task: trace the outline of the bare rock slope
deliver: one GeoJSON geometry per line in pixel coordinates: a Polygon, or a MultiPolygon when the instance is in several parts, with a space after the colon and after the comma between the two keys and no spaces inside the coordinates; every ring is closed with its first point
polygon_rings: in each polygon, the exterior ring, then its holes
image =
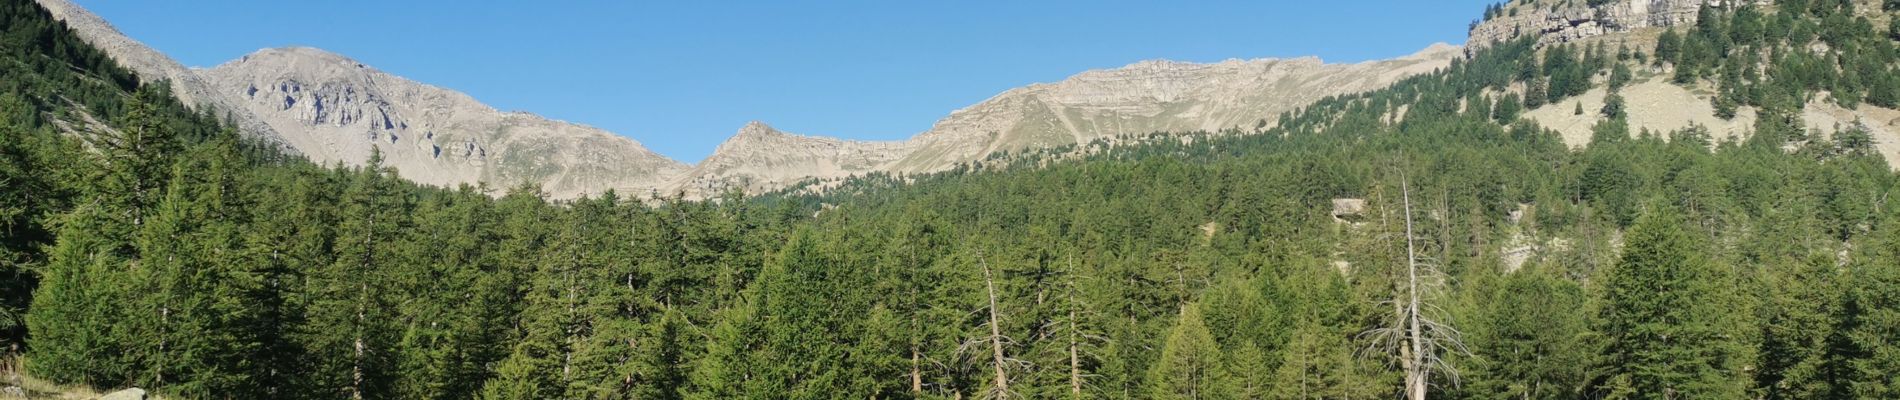
{"type": "Polygon", "coordinates": [[[375,147],[383,152],[386,162],[407,179],[438,185],[485,182],[502,186],[534,181],[555,197],[571,197],[613,189],[643,196],[687,167],[653,152],[631,140],[596,128],[547,119],[532,114],[497,111],[462,93],[423,84],[378,71],[346,57],[310,48],[266,49],[201,72],[219,92],[232,97],[281,133],[286,141],[317,162],[361,165],[375,147]]]}
{"type": "Polygon", "coordinates": [[[270,143],[284,145],[277,132],[259,118],[227,97],[218,93],[209,82],[169,57],[125,35],[98,16],[67,0],[39,0],[39,4],[46,9],[56,18],[64,22],[83,40],[100,49],[122,66],[131,70],[146,82],[168,81],[173,95],[188,106],[201,111],[209,110],[215,114],[231,118],[246,135],[270,143]]]}
{"type": "Polygon", "coordinates": [[[720,145],[713,154],[670,184],[672,189],[695,196],[703,196],[734,188],[753,193],[781,188],[807,179],[844,177],[881,171],[884,166],[909,153],[910,143],[841,140],[834,138],[797,135],[780,131],[755,120],[741,128],[737,134],[720,145]]]}
{"type": "Polygon", "coordinates": [[[994,152],[1086,142],[1105,137],[1160,132],[1215,131],[1233,128],[1250,129],[1275,122],[1279,115],[1330,96],[1380,89],[1406,77],[1445,67],[1460,54],[1456,46],[1437,44],[1413,55],[1396,59],[1352,64],[1327,64],[1316,58],[1234,60],[1205,64],[1159,60],[1143,61],[1120,68],[1084,72],[1059,82],[1012,89],[983,102],[955,112],[913,139],[917,150],[890,166],[891,170],[912,172],[937,170],[985,157],[994,152]]]}
{"type": "Polygon", "coordinates": [[[1123,135],[1169,132],[1248,130],[1275,122],[1280,114],[1331,96],[1377,90],[1404,78],[1445,67],[1462,53],[1457,46],[1437,44],[1408,57],[1352,64],[1327,64],[1316,58],[1233,60],[1208,64],[1155,60],[1139,62],[1120,68],[1084,72],[1058,82],[1011,89],[982,102],[950,113],[926,131],[900,142],[859,142],[784,134],[758,123],[750,124],[687,175],[675,181],[672,188],[693,195],[703,195],[734,186],[751,191],[770,190],[805,179],[832,179],[873,172],[919,173],[944,170],[1000,152],[1068,145],[1123,135]]]}
{"type": "Polygon", "coordinates": [[[488,182],[499,187],[533,181],[554,197],[571,197],[613,189],[644,196],[687,169],[685,165],[652,152],[630,139],[590,127],[547,119],[532,114],[497,111],[465,95],[390,75],[339,55],[308,48],[267,49],[209,70],[190,70],[169,57],[126,36],[104,20],[67,0],[38,0],[41,4],[86,40],[149,82],[169,81],[175,97],[192,106],[233,118],[244,132],[325,164],[362,165],[377,148],[401,176],[418,182],[442,186],[488,182]]]}

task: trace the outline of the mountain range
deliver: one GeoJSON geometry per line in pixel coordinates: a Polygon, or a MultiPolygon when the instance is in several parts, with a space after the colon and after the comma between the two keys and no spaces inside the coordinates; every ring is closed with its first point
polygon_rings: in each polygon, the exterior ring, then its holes
{"type": "MultiPolygon", "coordinates": [[[[702,199],[733,188],[756,194],[810,181],[832,181],[872,173],[914,174],[941,171],[998,153],[1046,148],[1160,132],[1248,132],[1273,124],[1280,115],[1325,98],[1383,88],[1403,78],[1442,69],[1480,49],[1520,37],[1535,37],[1540,47],[1571,43],[1652,45],[1656,29],[1695,23],[1700,5],[1723,0],[1665,0],[1609,2],[1592,6],[1578,1],[1542,7],[1510,2],[1484,21],[1472,25],[1467,48],[1439,43],[1402,58],[1349,64],[1328,64],[1317,58],[1230,60],[1210,64],[1149,59],[1113,69],[1086,71],[1057,82],[1015,88],[950,113],[927,130],[902,141],[862,141],[783,132],[757,120],[744,126],[706,158],[692,165],[657,154],[624,135],[528,113],[499,111],[465,94],[392,75],[342,55],[305,47],[264,49],[208,69],[190,69],[118,31],[106,21],[67,0],[37,0],[84,38],[148,81],[169,81],[174,93],[187,104],[227,116],[246,134],[324,164],[362,165],[375,150],[405,178],[432,185],[485,184],[497,191],[532,182],[554,198],[571,198],[613,190],[634,196],[671,195],[702,199]]],[[[1667,131],[1693,125],[1707,126],[1719,138],[1739,137],[1754,125],[1753,109],[1727,119],[1715,118],[1707,93],[1657,80],[1643,80],[1627,90],[1631,128],[1667,131]]],[[[1855,123],[1866,125],[1882,155],[1900,160],[1900,111],[1865,106],[1849,109],[1816,99],[1805,108],[1804,119],[1816,128],[1855,123]]],[[[1600,88],[1567,103],[1528,110],[1525,117],[1559,131],[1571,146],[1584,146],[1597,119],[1571,110],[1602,107],[1608,94],[1600,88]]],[[[1648,74],[1668,73],[1659,66],[1648,74]]]]}
{"type": "Polygon", "coordinates": [[[553,120],[529,113],[499,111],[463,93],[402,78],[338,54],[305,47],[264,49],[208,69],[191,69],[123,34],[103,19],[66,0],[38,0],[80,35],[149,82],[169,81],[174,93],[188,105],[229,117],[246,134],[325,164],[362,165],[374,150],[403,177],[422,183],[445,186],[485,183],[495,190],[532,182],[557,199],[614,191],[641,196],[681,194],[694,199],[734,188],[757,194],[809,180],[834,180],[873,172],[924,173],[944,170],[1000,152],[1052,147],[1134,134],[1251,129],[1273,123],[1277,116],[1326,97],[1379,89],[1403,78],[1444,68],[1463,54],[1458,47],[1438,43],[1408,57],[1352,64],[1327,64],[1316,58],[1232,60],[1209,64],[1153,60],[1118,68],[1083,72],[1061,81],[1011,89],[947,115],[928,130],[901,141],[860,141],[785,133],[760,122],[748,123],[704,160],[691,165],[661,156],[627,137],[580,124],[553,120]]]}

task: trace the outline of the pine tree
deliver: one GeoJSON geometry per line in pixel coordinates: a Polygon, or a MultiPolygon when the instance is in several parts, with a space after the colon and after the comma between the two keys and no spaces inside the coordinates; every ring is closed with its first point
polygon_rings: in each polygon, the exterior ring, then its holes
{"type": "Polygon", "coordinates": [[[638,353],[633,363],[638,367],[630,378],[634,383],[628,397],[639,399],[681,399],[685,395],[690,371],[686,352],[690,340],[687,336],[690,332],[685,324],[687,316],[675,310],[668,309],[661,316],[659,320],[649,326],[640,342],[646,344],[638,353]]]}
{"type": "Polygon", "coordinates": [[[181,145],[174,127],[167,125],[157,109],[169,94],[157,85],[146,85],[133,96],[127,112],[118,125],[122,129],[110,130],[90,136],[92,145],[97,149],[103,168],[98,169],[99,175],[92,178],[97,184],[90,196],[110,208],[117,224],[112,224],[108,239],[121,243],[120,252],[131,256],[131,240],[162,196],[166,179],[171,176],[171,168],[181,145]]]}
{"type": "Polygon", "coordinates": [[[1526,109],[1536,109],[1552,102],[1555,96],[1551,96],[1545,79],[1539,78],[1526,81],[1524,93],[1524,104],[1526,109]]]}
{"type": "MultiPolygon", "coordinates": [[[[60,156],[46,144],[57,137],[30,132],[23,128],[30,116],[0,114],[0,182],[5,182],[0,188],[0,353],[18,352],[26,333],[24,319],[36,282],[33,270],[44,262],[44,247],[52,246],[53,234],[49,214],[69,207],[64,203],[71,197],[58,183],[46,158],[60,156]]],[[[20,96],[0,93],[0,109],[21,112],[33,110],[20,96]]]]}
{"type": "Polygon", "coordinates": [[[1147,395],[1151,398],[1162,399],[1231,399],[1236,391],[1226,364],[1221,357],[1222,350],[1208,331],[1197,305],[1189,304],[1182,309],[1173,329],[1166,339],[1160,358],[1149,371],[1147,395]]]}
{"type": "Polygon", "coordinates": [[[1599,110],[1599,115],[1606,118],[1622,119],[1627,117],[1626,115],[1625,100],[1621,95],[1612,93],[1606,96],[1605,101],[1605,105],[1599,110]]]}
{"type": "MultiPolygon", "coordinates": [[[[579,222],[589,225],[582,233],[584,269],[580,271],[581,303],[577,311],[584,324],[575,336],[568,398],[621,398],[639,392],[676,397],[678,389],[662,365],[651,363],[647,356],[665,352],[678,353],[677,342],[657,339],[665,333],[660,299],[684,298],[679,294],[654,296],[656,282],[651,266],[664,263],[634,247],[626,232],[647,229],[627,228],[635,223],[620,205],[617,195],[610,192],[598,198],[578,201],[574,208],[579,222]]],[[[690,283],[675,281],[682,288],[697,292],[690,283]]]]}
{"type": "Polygon", "coordinates": [[[1613,68],[1608,80],[1609,91],[1613,93],[1628,85],[1633,79],[1633,73],[1627,64],[1618,61],[1613,68]]]}
{"type": "Polygon", "coordinates": [[[1743,398],[1747,386],[1742,364],[1750,357],[1738,338],[1725,328],[1724,320],[1733,319],[1748,311],[1734,308],[1735,299],[1726,286],[1731,283],[1725,272],[1709,262],[1693,236],[1683,233],[1680,220],[1671,210],[1652,208],[1631,229],[1625,253],[1606,281],[1602,331],[1605,335],[1607,380],[1600,389],[1613,398],[1743,398]]]}
{"type": "Polygon", "coordinates": [[[1666,62],[1673,63],[1679,63],[1680,59],[1682,43],[1682,36],[1672,27],[1661,34],[1654,51],[1655,59],[1658,64],[1666,62]]]}
{"type": "Polygon", "coordinates": [[[1515,93],[1509,93],[1499,99],[1492,114],[1497,122],[1505,124],[1509,124],[1516,121],[1520,115],[1524,107],[1522,99],[1515,93]]]}

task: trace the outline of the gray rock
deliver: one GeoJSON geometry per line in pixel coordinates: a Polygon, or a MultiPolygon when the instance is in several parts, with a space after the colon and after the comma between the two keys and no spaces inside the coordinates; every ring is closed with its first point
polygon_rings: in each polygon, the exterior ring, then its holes
{"type": "Polygon", "coordinates": [[[101,400],[143,400],[147,398],[147,394],[145,390],[138,388],[130,388],[106,394],[99,399],[101,400]]]}
{"type": "Polygon", "coordinates": [[[1516,0],[1504,4],[1505,13],[1472,27],[1465,51],[1470,54],[1487,47],[1528,35],[1535,35],[1539,46],[1572,42],[1601,35],[1628,31],[1639,28],[1680,26],[1694,24],[1698,18],[1698,12],[1705,3],[1714,6],[1742,4],[1769,4],[1764,0],[1619,0],[1592,7],[1581,1],[1559,3],[1554,5],[1549,2],[1529,4],[1522,0],[1516,0]]]}

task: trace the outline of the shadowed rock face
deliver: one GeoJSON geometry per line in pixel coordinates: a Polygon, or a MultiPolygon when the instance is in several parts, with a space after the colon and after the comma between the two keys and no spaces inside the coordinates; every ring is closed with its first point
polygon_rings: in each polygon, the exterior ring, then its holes
{"type": "Polygon", "coordinates": [[[408,179],[438,185],[484,182],[507,186],[534,181],[555,197],[572,197],[611,189],[643,196],[685,169],[684,165],[659,155],[626,138],[591,127],[550,120],[532,114],[500,112],[461,93],[426,85],[384,73],[342,56],[310,48],[265,49],[200,73],[221,93],[232,97],[279,131],[290,144],[317,162],[358,165],[366,161],[373,147],[383,152],[387,163],[408,179]]]}

